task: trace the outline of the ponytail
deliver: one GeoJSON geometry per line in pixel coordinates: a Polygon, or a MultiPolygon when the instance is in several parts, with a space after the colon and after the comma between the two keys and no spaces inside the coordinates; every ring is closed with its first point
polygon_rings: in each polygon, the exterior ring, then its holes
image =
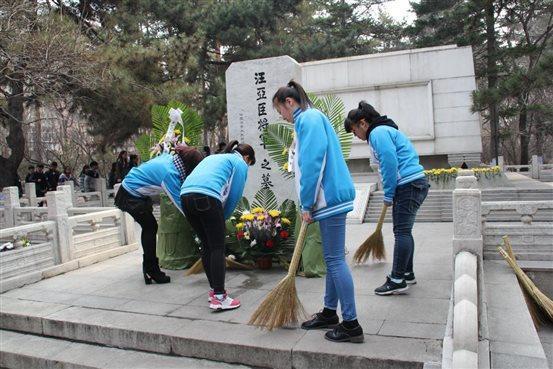
{"type": "Polygon", "coordinates": [[[291,98],[295,100],[300,106],[302,110],[305,110],[313,105],[307,94],[301,85],[293,80],[290,80],[287,86],[279,88],[273,97],[273,104],[278,103],[283,104],[287,98],[291,98]]]}
{"type": "Polygon", "coordinates": [[[248,156],[251,162],[250,165],[254,165],[256,161],[255,156],[255,152],[253,148],[248,144],[242,143],[241,145],[238,140],[233,140],[228,144],[224,150],[224,153],[231,153],[235,151],[239,153],[244,156],[248,156]]]}
{"type": "Polygon", "coordinates": [[[352,132],[352,127],[358,124],[361,119],[363,119],[370,125],[374,123],[381,117],[380,113],[376,111],[374,107],[365,101],[360,101],[357,109],[353,109],[349,112],[347,117],[344,122],[344,127],[347,133],[352,132]]]}

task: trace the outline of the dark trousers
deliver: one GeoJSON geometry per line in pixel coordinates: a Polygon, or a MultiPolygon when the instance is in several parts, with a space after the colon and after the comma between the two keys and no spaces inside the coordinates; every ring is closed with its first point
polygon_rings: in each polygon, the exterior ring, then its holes
{"type": "Polygon", "coordinates": [[[153,207],[151,199],[149,197],[143,198],[134,197],[126,191],[122,185],[119,189],[115,198],[115,205],[120,209],[130,214],[134,219],[142,228],[141,239],[144,255],[144,262],[145,266],[153,265],[155,264],[154,268],[158,265],[156,255],[156,238],[158,226],[155,218],[153,214],[153,207]]]}
{"type": "Polygon", "coordinates": [[[428,194],[429,186],[425,177],[406,184],[397,186],[393,202],[393,230],[395,238],[393,266],[391,277],[395,279],[404,279],[404,274],[413,272],[414,240],[412,234],[412,230],[418,210],[428,194]]]}
{"type": "Polygon", "coordinates": [[[202,194],[193,193],[180,196],[184,214],[201,241],[201,247],[202,261],[206,275],[211,286],[216,294],[220,294],[225,293],[224,283],[226,270],[225,259],[225,224],[223,208],[221,203],[218,199],[202,194]]]}

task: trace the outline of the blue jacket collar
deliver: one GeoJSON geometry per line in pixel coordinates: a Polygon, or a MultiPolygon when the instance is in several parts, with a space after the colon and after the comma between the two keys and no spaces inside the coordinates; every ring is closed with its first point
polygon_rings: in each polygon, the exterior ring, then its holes
{"type": "Polygon", "coordinates": [[[296,120],[299,115],[303,112],[299,106],[293,113],[294,122],[296,120]]]}

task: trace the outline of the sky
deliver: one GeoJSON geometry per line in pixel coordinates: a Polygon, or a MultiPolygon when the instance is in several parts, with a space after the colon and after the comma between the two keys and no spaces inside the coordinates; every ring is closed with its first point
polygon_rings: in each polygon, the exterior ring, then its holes
{"type": "MultiPolygon", "coordinates": [[[[392,0],[381,5],[381,7],[395,19],[398,20],[407,19],[408,23],[412,23],[415,18],[415,14],[409,11],[411,8],[408,0],[392,0]]],[[[417,0],[412,2],[418,2],[417,0]]]]}

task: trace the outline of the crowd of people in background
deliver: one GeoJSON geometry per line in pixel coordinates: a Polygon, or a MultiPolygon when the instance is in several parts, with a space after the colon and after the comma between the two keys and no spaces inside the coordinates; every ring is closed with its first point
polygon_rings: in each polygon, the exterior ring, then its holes
{"type": "MultiPolygon", "coordinates": [[[[90,192],[97,191],[95,179],[100,178],[99,162],[93,160],[88,164],[84,164],[78,176],[73,173],[73,169],[69,166],[63,166],[63,172],[58,171],[58,162],[52,161],[46,171],[44,164],[32,165],[28,165],[28,171],[24,180],[25,183],[35,183],[36,193],[36,197],[44,197],[48,191],[55,191],[58,185],[64,185],[73,182],[75,187],[82,192],[90,192]]],[[[135,154],[129,154],[127,150],[122,150],[118,155],[116,161],[112,163],[111,168],[107,174],[106,183],[108,189],[113,189],[115,185],[122,182],[132,168],[137,167],[140,161],[139,156],[135,154]]],[[[216,154],[223,153],[226,146],[226,142],[220,142],[217,146],[216,154]]],[[[209,146],[203,146],[203,155],[206,157],[212,154],[211,150],[209,146]]],[[[20,185],[20,194],[22,194],[22,189],[20,185]]]]}

